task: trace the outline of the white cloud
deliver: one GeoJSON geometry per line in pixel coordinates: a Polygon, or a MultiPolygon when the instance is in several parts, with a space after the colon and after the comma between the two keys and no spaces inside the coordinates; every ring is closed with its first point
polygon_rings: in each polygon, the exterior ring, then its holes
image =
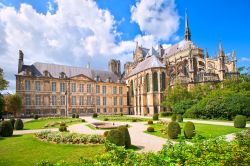
{"type": "Polygon", "coordinates": [[[240,61],[245,62],[250,62],[250,58],[246,57],[242,57],[241,56],[240,61]]]}
{"type": "Polygon", "coordinates": [[[176,9],[175,2],[174,0],[144,0],[136,2],[136,5],[132,6],[131,11],[132,12],[131,19],[139,25],[141,31],[145,32],[148,35],[152,35],[158,40],[169,40],[175,33],[178,29],[179,25],[179,17],[176,9]]]}

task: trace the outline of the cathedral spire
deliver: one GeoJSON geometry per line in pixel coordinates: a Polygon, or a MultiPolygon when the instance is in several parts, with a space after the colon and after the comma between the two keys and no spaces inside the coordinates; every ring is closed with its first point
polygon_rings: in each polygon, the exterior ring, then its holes
{"type": "Polygon", "coordinates": [[[185,39],[186,41],[190,41],[191,39],[191,33],[189,29],[188,18],[187,10],[186,8],[185,15],[185,39]]]}

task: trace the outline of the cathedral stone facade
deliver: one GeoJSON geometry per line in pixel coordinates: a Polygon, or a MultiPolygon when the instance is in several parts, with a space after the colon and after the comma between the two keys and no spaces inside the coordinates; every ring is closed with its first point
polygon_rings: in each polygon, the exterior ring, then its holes
{"type": "Polygon", "coordinates": [[[66,115],[76,113],[83,115],[96,112],[102,114],[119,114],[150,115],[166,110],[161,105],[164,90],[168,87],[172,87],[178,82],[186,85],[190,88],[195,84],[203,84],[209,82],[215,83],[220,82],[229,77],[237,77],[238,73],[236,69],[236,54],[234,50],[230,56],[224,54],[221,41],[219,45],[218,55],[209,56],[207,50],[206,51],[194,44],[191,40],[191,33],[189,27],[187,15],[186,14],[184,39],[178,43],[166,48],[161,45],[156,48],[146,48],[136,43],[136,47],[133,56],[133,61],[124,64],[124,72],[121,73],[120,61],[112,59],[108,65],[109,71],[104,71],[92,69],[89,67],[83,68],[61,65],[42,63],[37,62],[31,65],[24,65],[23,61],[24,57],[23,52],[19,50],[19,55],[18,72],[16,76],[16,92],[21,95],[23,102],[23,113],[26,115],[34,114],[53,115],[66,115]]]}

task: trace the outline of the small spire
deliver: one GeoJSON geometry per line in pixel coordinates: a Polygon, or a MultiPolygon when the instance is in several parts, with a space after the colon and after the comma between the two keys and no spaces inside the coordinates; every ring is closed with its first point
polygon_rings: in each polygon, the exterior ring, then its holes
{"type": "Polygon", "coordinates": [[[232,52],[232,60],[235,61],[236,61],[236,54],[234,49],[232,52]]]}
{"type": "Polygon", "coordinates": [[[206,47],[206,58],[209,58],[208,51],[206,47]]]}
{"type": "Polygon", "coordinates": [[[222,51],[222,41],[220,39],[219,46],[219,51],[222,51]]]}
{"type": "Polygon", "coordinates": [[[186,41],[190,41],[191,39],[191,33],[189,29],[188,18],[187,10],[186,8],[185,15],[185,39],[186,41]]]}
{"type": "Polygon", "coordinates": [[[214,57],[214,59],[217,59],[217,56],[215,52],[214,57]]]}

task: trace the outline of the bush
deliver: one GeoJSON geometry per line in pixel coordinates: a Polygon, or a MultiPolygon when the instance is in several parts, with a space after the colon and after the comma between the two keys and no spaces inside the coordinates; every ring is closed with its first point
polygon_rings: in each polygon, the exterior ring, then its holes
{"type": "Polygon", "coordinates": [[[72,114],[72,118],[76,118],[76,114],[72,114]]]}
{"type": "Polygon", "coordinates": [[[169,122],[167,126],[167,134],[170,139],[174,139],[178,138],[178,135],[181,134],[181,130],[180,126],[178,122],[172,121],[173,122],[169,122]]]}
{"type": "Polygon", "coordinates": [[[66,126],[65,122],[61,122],[60,125],[61,126],[66,126]]]}
{"type": "Polygon", "coordinates": [[[180,114],[178,114],[177,117],[177,122],[183,122],[183,116],[180,114]]]}
{"type": "Polygon", "coordinates": [[[15,123],[14,129],[15,128],[17,130],[22,130],[24,126],[23,121],[21,119],[17,119],[15,123]]]}
{"type": "Polygon", "coordinates": [[[36,115],[34,115],[34,119],[37,119],[35,120],[39,119],[39,117],[36,113],[36,115]]]}
{"type": "Polygon", "coordinates": [[[108,121],[109,119],[108,118],[104,118],[104,121],[108,121]]]}
{"type": "Polygon", "coordinates": [[[245,128],[246,126],[246,117],[242,115],[237,115],[234,120],[234,127],[237,128],[245,128]]]}
{"type": "Polygon", "coordinates": [[[12,125],[10,121],[4,121],[0,123],[0,135],[4,137],[9,137],[13,135],[13,129],[12,125]]]}
{"type": "Polygon", "coordinates": [[[131,140],[129,132],[127,127],[125,126],[119,126],[117,129],[122,132],[123,136],[124,136],[124,140],[125,142],[124,143],[126,148],[129,148],[131,145],[131,140]]]}
{"type": "Polygon", "coordinates": [[[153,116],[153,120],[159,120],[159,114],[157,113],[156,112],[153,116]]]}
{"type": "Polygon", "coordinates": [[[176,121],[177,117],[176,114],[173,114],[171,118],[172,121],[176,121]]]}
{"type": "Polygon", "coordinates": [[[184,129],[184,134],[185,138],[190,139],[195,136],[195,126],[193,122],[187,122],[186,124],[185,122],[184,129]]]}
{"type": "Polygon", "coordinates": [[[120,113],[120,116],[123,116],[123,113],[120,113]]]}
{"type": "Polygon", "coordinates": [[[137,119],[132,119],[132,122],[137,122],[137,119]]]}
{"type": "Polygon", "coordinates": [[[93,113],[92,117],[94,118],[98,117],[98,114],[97,113],[93,113]]]}
{"type": "Polygon", "coordinates": [[[86,122],[86,120],[84,119],[80,120],[83,122],[86,122]]]}
{"type": "Polygon", "coordinates": [[[160,115],[161,117],[165,117],[173,115],[172,114],[172,112],[161,112],[160,115]]]}
{"type": "Polygon", "coordinates": [[[103,135],[105,136],[103,137],[107,137],[107,136],[109,132],[110,131],[105,131],[103,135]]]}
{"type": "Polygon", "coordinates": [[[15,121],[17,121],[13,118],[11,118],[10,121],[12,125],[12,126],[14,130],[15,121]]]}
{"type": "Polygon", "coordinates": [[[153,124],[153,122],[154,121],[150,120],[149,119],[148,124],[153,124]]]}
{"type": "Polygon", "coordinates": [[[60,124],[59,131],[62,132],[66,132],[67,130],[67,126],[61,126],[60,124]]]}
{"type": "Polygon", "coordinates": [[[109,142],[114,144],[118,146],[124,146],[125,144],[124,136],[123,135],[121,131],[116,129],[112,129],[114,130],[110,130],[107,136],[106,140],[110,141],[109,142]]]}
{"type": "Polygon", "coordinates": [[[79,114],[76,114],[76,118],[79,118],[79,114]]]}
{"type": "Polygon", "coordinates": [[[154,128],[152,127],[148,127],[147,130],[149,132],[154,132],[154,128]]]}

